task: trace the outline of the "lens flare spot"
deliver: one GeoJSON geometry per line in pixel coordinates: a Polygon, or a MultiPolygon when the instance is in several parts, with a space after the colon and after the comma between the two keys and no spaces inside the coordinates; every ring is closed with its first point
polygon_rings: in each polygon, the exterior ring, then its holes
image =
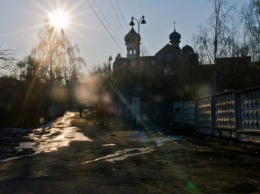
{"type": "Polygon", "coordinates": [[[40,120],[41,125],[42,124],[45,123],[45,118],[41,117],[40,120]]]}

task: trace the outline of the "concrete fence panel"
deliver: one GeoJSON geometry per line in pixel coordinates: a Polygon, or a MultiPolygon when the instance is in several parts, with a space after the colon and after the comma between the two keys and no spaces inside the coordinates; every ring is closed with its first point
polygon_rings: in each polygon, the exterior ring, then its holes
{"type": "Polygon", "coordinates": [[[188,100],[183,102],[183,123],[184,127],[190,127],[194,128],[196,125],[196,112],[195,105],[195,101],[194,99],[192,100],[188,100]]]}
{"type": "Polygon", "coordinates": [[[237,136],[238,140],[243,141],[250,141],[260,143],[260,88],[256,89],[255,89],[236,93],[237,103],[237,136]]]}
{"type": "Polygon", "coordinates": [[[201,133],[206,134],[212,134],[212,119],[211,102],[211,97],[204,97],[206,98],[201,98],[196,100],[196,130],[201,133]]]}
{"type": "Polygon", "coordinates": [[[179,128],[183,127],[183,101],[177,101],[173,103],[173,127],[175,128],[179,128]]]}
{"type": "Polygon", "coordinates": [[[212,124],[213,134],[217,136],[231,137],[235,138],[236,136],[235,132],[236,128],[237,119],[236,118],[236,103],[235,96],[234,92],[227,92],[229,93],[224,93],[216,95],[212,97],[212,124]]]}

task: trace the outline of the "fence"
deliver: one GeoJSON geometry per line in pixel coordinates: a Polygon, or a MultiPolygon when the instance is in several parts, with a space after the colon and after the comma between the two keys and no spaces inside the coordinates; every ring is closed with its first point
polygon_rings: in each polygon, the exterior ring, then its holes
{"type": "Polygon", "coordinates": [[[233,91],[223,93],[212,96],[207,97],[188,100],[182,100],[173,102],[173,122],[175,129],[180,127],[184,128],[188,126],[194,128],[197,132],[205,134],[211,134],[217,136],[221,136],[231,138],[235,138],[240,141],[245,141],[249,142],[260,143],[260,88],[237,92],[233,91]]]}

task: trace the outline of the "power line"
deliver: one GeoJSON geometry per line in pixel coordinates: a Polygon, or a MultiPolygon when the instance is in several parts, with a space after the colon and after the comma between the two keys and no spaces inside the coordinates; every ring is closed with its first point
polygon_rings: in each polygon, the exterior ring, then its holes
{"type": "Polygon", "coordinates": [[[98,14],[93,7],[89,1],[90,0],[86,0],[89,4],[91,8],[94,12],[95,14],[98,18],[102,24],[103,26],[109,34],[110,36],[114,41],[117,45],[123,52],[124,54],[124,51],[120,46],[116,40],[114,38],[110,32],[101,19],[98,14]]]}
{"type": "Polygon", "coordinates": [[[111,0],[110,1],[110,3],[114,12],[119,23],[124,33],[125,34],[126,34],[124,29],[123,28],[123,27],[116,12],[116,10],[115,10],[111,0]]]}
{"type": "Polygon", "coordinates": [[[124,16],[118,3],[117,0],[115,0],[118,8],[120,12],[125,24],[127,28],[128,30],[129,28],[129,26],[127,24],[124,16]]]}
{"type": "Polygon", "coordinates": [[[114,31],[112,27],[110,25],[103,13],[99,7],[95,0],[94,1],[96,6],[100,12],[103,18],[106,22],[110,29],[114,34],[119,42],[123,45],[125,44],[123,43],[122,42],[118,36],[114,31]]]}

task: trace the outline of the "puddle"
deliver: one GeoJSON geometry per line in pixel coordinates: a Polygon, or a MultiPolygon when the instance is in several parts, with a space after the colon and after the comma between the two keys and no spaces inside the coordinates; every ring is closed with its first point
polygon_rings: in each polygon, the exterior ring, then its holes
{"type": "MultiPolygon", "coordinates": [[[[144,154],[150,153],[154,151],[154,149],[150,147],[145,147],[143,148],[131,148],[117,151],[113,154],[111,154],[92,160],[81,163],[83,164],[90,163],[100,161],[114,162],[124,160],[127,158],[139,155],[144,154]]],[[[134,131],[132,135],[136,140],[142,142],[142,143],[146,143],[150,142],[155,143],[157,147],[163,146],[166,142],[171,142],[178,143],[176,142],[181,141],[185,140],[181,137],[169,136],[164,136],[152,138],[148,138],[148,136],[144,133],[146,132],[134,131]]],[[[111,144],[104,144],[101,146],[115,146],[115,144],[111,144]]]]}
{"type": "Polygon", "coordinates": [[[20,145],[15,148],[19,151],[21,149],[26,149],[30,148],[34,150],[36,153],[45,152],[55,151],[62,147],[67,146],[68,146],[70,142],[75,141],[93,141],[81,133],[76,131],[78,130],[78,129],[74,127],[67,127],[61,129],[57,128],[53,128],[49,129],[49,133],[48,134],[38,135],[31,134],[30,137],[35,142],[26,142],[20,143],[20,145]]]}
{"type": "Polygon", "coordinates": [[[114,162],[124,160],[127,158],[139,155],[150,153],[154,150],[153,149],[148,147],[144,147],[146,148],[131,148],[117,151],[113,154],[105,155],[107,156],[102,157],[92,160],[84,162],[81,164],[85,164],[93,162],[101,161],[114,162]]]}
{"type": "Polygon", "coordinates": [[[101,146],[107,147],[116,146],[116,144],[111,143],[109,144],[104,144],[101,146]]]}
{"type": "Polygon", "coordinates": [[[31,149],[35,151],[35,153],[33,154],[27,154],[2,160],[0,162],[3,162],[20,158],[22,157],[34,155],[43,152],[48,152],[55,151],[62,147],[67,146],[69,146],[70,142],[75,141],[92,141],[91,139],[85,136],[80,132],[78,128],[74,127],[70,127],[70,122],[68,118],[69,118],[75,115],[74,113],[69,112],[61,118],[59,119],[55,122],[51,122],[48,124],[44,125],[44,127],[40,128],[34,130],[34,133],[30,134],[29,133],[29,138],[34,141],[30,142],[23,142],[18,145],[20,146],[15,147],[15,149],[17,153],[22,152],[27,149],[31,149]]]}
{"type": "MultiPolygon", "coordinates": [[[[42,128],[34,129],[34,133],[29,135],[29,139],[34,141],[20,143],[19,146],[15,147],[16,153],[22,155],[0,161],[1,162],[19,158],[33,155],[44,152],[49,152],[56,151],[62,147],[69,146],[70,142],[75,141],[92,141],[91,139],[85,136],[75,127],[71,127],[70,119],[68,119],[76,114],[71,112],[67,112],[64,116],[58,119],[43,126],[42,128]]],[[[85,163],[95,162],[101,160],[109,162],[113,162],[123,160],[127,158],[143,154],[152,153],[153,149],[146,146],[142,148],[131,148],[122,150],[90,161],[84,162],[85,163]]],[[[168,136],[169,137],[160,135],[159,137],[149,138],[145,132],[141,131],[136,131],[132,133],[132,137],[138,141],[144,143],[151,143],[158,147],[163,146],[165,143],[170,141],[175,142],[181,141],[184,139],[180,137],[168,136]]],[[[110,147],[115,146],[117,144],[111,143],[101,145],[104,147],[110,147]]]]}
{"type": "MultiPolygon", "coordinates": [[[[150,147],[144,147],[142,148],[132,148],[116,151],[115,153],[111,154],[92,160],[81,163],[83,164],[90,163],[100,161],[114,162],[124,160],[130,157],[136,156],[138,155],[150,153],[154,151],[154,149],[150,147]]],[[[156,143],[154,144],[158,147],[162,146],[167,142],[172,142],[176,143],[179,141],[183,141],[185,140],[181,137],[169,136],[163,136],[152,138],[148,138],[148,137],[145,133],[145,132],[136,131],[132,133],[132,135],[136,140],[141,142],[144,143],[156,143]]],[[[115,146],[115,144],[111,144],[104,144],[101,146],[115,146]]]]}
{"type": "Polygon", "coordinates": [[[137,131],[133,132],[132,136],[138,141],[142,142],[143,143],[155,142],[156,146],[159,147],[163,145],[167,142],[172,141],[176,142],[177,141],[182,141],[184,140],[183,137],[173,136],[162,136],[153,138],[149,138],[146,134],[145,132],[141,131],[137,131]]]}
{"type": "Polygon", "coordinates": [[[66,127],[64,128],[51,128],[48,130],[48,134],[39,135],[35,134],[30,134],[30,138],[35,141],[33,142],[26,142],[20,143],[20,145],[16,148],[17,150],[27,148],[31,148],[37,153],[54,151],[61,147],[68,146],[70,142],[75,141],[93,141],[81,133],[80,133],[76,127],[66,127]]]}
{"type": "Polygon", "coordinates": [[[53,124],[53,127],[67,127],[71,125],[70,120],[68,120],[69,118],[75,116],[75,113],[69,112],[67,112],[66,115],[65,115],[62,117],[58,119],[58,121],[53,124]]]}
{"type": "Polygon", "coordinates": [[[177,141],[183,141],[183,138],[182,137],[178,137],[170,136],[168,137],[157,137],[150,140],[151,141],[155,141],[157,147],[163,146],[166,142],[172,142],[177,143],[177,141]]]}

